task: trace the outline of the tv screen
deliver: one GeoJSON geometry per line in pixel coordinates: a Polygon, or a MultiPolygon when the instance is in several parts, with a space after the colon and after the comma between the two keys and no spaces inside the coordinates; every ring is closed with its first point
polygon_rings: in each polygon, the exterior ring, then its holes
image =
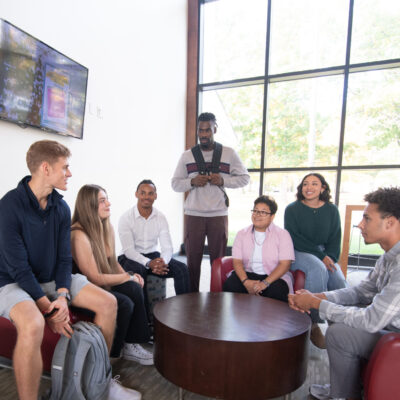
{"type": "Polygon", "coordinates": [[[24,126],[32,126],[48,131],[82,139],[83,131],[88,73],[88,69],[45,44],[5,20],[0,19],[0,118],[24,126]]]}

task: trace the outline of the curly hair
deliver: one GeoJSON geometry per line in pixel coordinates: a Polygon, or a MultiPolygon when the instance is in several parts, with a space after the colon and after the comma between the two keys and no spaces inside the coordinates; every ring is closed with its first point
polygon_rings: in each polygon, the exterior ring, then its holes
{"type": "Polygon", "coordinates": [[[387,188],[380,188],[375,191],[369,193],[364,196],[364,200],[369,203],[377,204],[378,210],[381,214],[382,217],[394,216],[396,219],[400,220],[400,187],[389,187],[387,188]]]}
{"type": "Polygon", "coordinates": [[[197,122],[204,121],[209,121],[214,123],[215,124],[217,123],[216,118],[214,114],[209,112],[204,112],[198,116],[197,122]]]}
{"type": "Polygon", "coordinates": [[[329,185],[325,179],[321,174],[317,173],[310,173],[303,177],[303,178],[300,184],[298,185],[297,190],[296,197],[298,201],[301,201],[305,199],[304,194],[303,196],[302,190],[303,184],[306,178],[313,176],[317,177],[320,181],[324,190],[319,196],[319,199],[325,202],[331,202],[331,196],[330,189],[329,185]]]}
{"type": "Polygon", "coordinates": [[[278,208],[277,204],[273,198],[265,195],[260,195],[254,202],[254,206],[255,206],[260,203],[266,204],[269,208],[272,215],[276,214],[278,208]]]}

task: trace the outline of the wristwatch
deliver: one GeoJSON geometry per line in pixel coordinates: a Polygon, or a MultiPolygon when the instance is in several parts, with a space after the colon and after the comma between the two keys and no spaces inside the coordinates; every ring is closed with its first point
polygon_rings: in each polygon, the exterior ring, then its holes
{"type": "Polygon", "coordinates": [[[134,281],[134,277],[135,273],[132,271],[127,271],[127,272],[130,276],[130,280],[134,281]]]}
{"type": "Polygon", "coordinates": [[[67,300],[67,304],[70,305],[71,301],[71,297],[69,293],[70,292],[59,292],[57,298],[59,297],[63,297],[67,300]]]}
{"type": "Polygon", "coordinates": [[[261,281],[266,287],[267,289],[270,285],[271,284],[267,281],[266,280],[266,279],[265,279],[261,281]]]}

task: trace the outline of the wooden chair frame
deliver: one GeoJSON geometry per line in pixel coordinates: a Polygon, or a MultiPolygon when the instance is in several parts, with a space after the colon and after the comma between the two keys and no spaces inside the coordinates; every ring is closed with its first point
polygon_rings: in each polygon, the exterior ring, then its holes
{"type": "Polygon", "coordinates": [[[350,240],[351,224],[353,211],[362,211],[365,209],[365,205],[347,205],[346,208],[345,216],[344,229],[341,254],[339,262],[343,273],[346,278],[347,276],[348,258],[349,254],[350,240]]]}

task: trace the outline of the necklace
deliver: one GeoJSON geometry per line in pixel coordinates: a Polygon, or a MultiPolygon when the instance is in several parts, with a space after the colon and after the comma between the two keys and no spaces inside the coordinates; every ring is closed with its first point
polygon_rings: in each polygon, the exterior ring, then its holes
{"type": "Polygon", "coordinates": [[[258,232],[254,231],[254,239],[255,243],[259,246],[262,246],[265,240],[266,234],[265,232],[258,232]],[[262,239],[261,242],[258,242],[257,239],[257,233],[260,238],[262,235],[262,239]]]}

